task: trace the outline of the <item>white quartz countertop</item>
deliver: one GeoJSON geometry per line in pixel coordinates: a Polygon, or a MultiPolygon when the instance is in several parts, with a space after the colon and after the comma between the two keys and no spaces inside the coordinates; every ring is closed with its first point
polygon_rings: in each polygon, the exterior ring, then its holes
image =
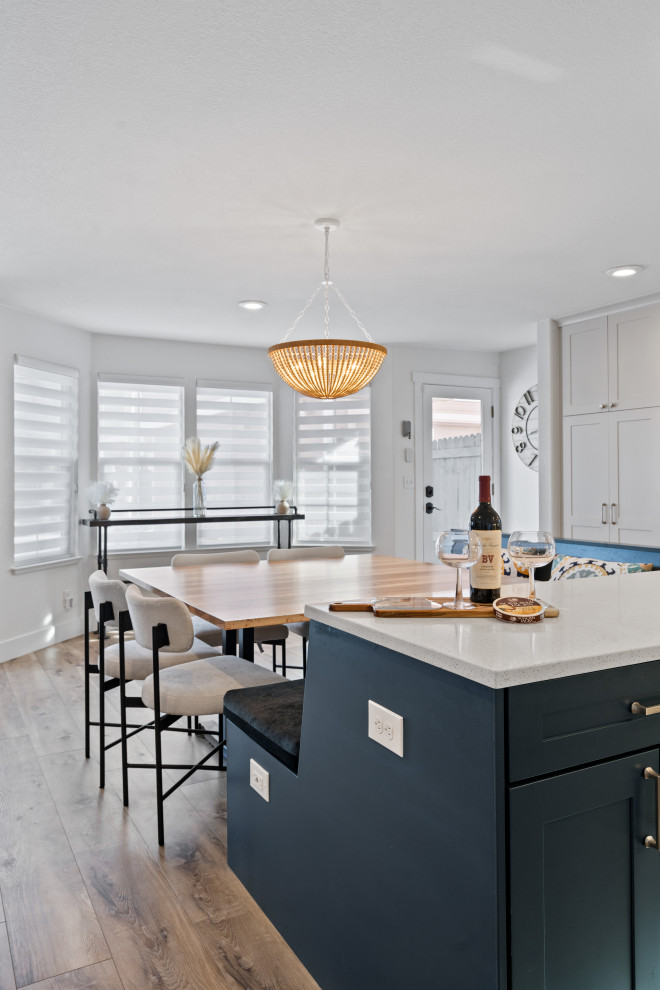
{"type": "MultiPolygon", "coordinates": [[[[608,577],[537,583],[537,595],[560,609],[560,615],[535,624],[509,624],[493,618],[378,618],[369,613],[330,612],[327,604],[305,606],[305,616],[374,643],[493,688],[501,688],[660,659],[660,571],[608,577]]],[[[526,585],[507,586],[506,595],[526,593],[526,585]]]]}

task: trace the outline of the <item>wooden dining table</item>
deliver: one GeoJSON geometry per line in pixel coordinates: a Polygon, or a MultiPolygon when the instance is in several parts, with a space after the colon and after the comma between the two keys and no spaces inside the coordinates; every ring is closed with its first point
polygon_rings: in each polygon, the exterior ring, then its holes
{"type": "Polygon", "coordinates": [[[238,654],[246,659],[254,660],[254,628],[260,626],[303,621],[305,604],[394,596],[434,596],[451,595],[455,586],[455,570],[440,565],[387,556],[356,554],[342,558],[293,560],[252,563],[236,563],[174,567],[125,568],[119,571],[119,578],[161,595],[177,598],[186,604],[191,613],[205,618],[223,630],[223,651],[238,654]]]}

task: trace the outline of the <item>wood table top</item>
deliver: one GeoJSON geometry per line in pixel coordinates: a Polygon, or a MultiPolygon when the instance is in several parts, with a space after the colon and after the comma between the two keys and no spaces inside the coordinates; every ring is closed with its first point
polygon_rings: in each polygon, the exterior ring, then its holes
{"type": "MultiPolygon", "coordinates": [[[[349,599],[406,595],[437,596],[452,594],[455,584],[455,569],[433,564],[380,555],[350,555],[340,559],[324,559],[202,565],[175,567],[124,568],[119,573],[120,577],[145,589],[176,598],[184,602],[192,612],[227,630],[303,620],[305,604],[349,599]]],[[[465,592],[469,594],[465,578],[465,592]]]]}

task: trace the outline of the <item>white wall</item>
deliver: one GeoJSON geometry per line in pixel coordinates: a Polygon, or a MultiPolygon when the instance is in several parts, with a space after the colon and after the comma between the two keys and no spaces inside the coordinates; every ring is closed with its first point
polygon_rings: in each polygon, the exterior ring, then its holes
{"type": "Polygon", "coordinates": [[[515,451],[511,433],[513,413],[519,399],[530,387],[538,383],[537,346],[533,346],[505,351],[500,354],[501,406],[501,475],[499,511],[501,516],[504,531],[509,532],[513,529],[537,529],[539,524],[539,474],[524,465],[515,451]]]}
{"type": "MultiPolygon", "coordinates": [[[[0,517],[4,522],[0,532],[0,595],[2,602],[2,626],[0,632],[0,662],[78,634],[81,627],[82,596],[87,570],[87,561],[74,562],[21,573],[12,573],[13,551],[13,359],[15,353],[78,368],[80,372],[79,391],[80,442],[79,453],[79,477],[86,480],[89,472],[90,337],[88,333],[0,306],[0,363],[3,383],[0,422],[0,454],[5,470],[0,486],[0,517]],[[72,611],[64,611],[63,594],[65,589],[73,591],[74,606],[72,611]]],[[[83,534],[83,547],[88,542],[83,534]]]]}

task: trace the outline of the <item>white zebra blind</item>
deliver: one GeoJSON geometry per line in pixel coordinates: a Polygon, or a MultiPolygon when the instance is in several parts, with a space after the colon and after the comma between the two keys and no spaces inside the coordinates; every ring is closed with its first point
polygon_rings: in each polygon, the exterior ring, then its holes
{"type": "Polygon", "coordinates": [[[31,362],[16,356],[14,368],[14,565],[19,567],[73,557],[76,544],[75,525],[78,417],[78,376],[75,370],[51,368],[43,362],[31,362]]]}
{"type": "MultiPolygon", "coordinates": [[[[208,507],[273,505],[272,482],[272,394],[270,390],[257,388],[236,388],[204,381],[198,382],[196,413],[197,433],[203,445],[219,441],[220,446],[215,454],[213,468],[204,476],[208,507]]],[[[265,521],[200,525],[196,527],[198,546],[262,544],[270,544],[273,524],[265,521]]]]}
{"type": "Polygon", "coordinates": [[[320,400],[296,395],[295,452],[295,501],[307,518],[296,523],[295,536],[298,543],[332,543],[369,545],[371,540],[371,392],[369,386],[356,394],[335,400],[320,400]]]}
{"type": "MultiPolygon", "coordinates": [[[[184,440],[184,385],[157,381],[121,379],[100,375],[98,385],[98,479],[114,482],[120,491],[112,509],[180,509],[184,506],[182,449],[184,440]]],[[[162,549],[178,549],[182,547],[183,527],[179,524],[151,526],[147,524],[113,528],[109,542],[110,551],[162,549]]],[[[122,513],[121,519],[141,518],[142,513],[122,513]]]]}

